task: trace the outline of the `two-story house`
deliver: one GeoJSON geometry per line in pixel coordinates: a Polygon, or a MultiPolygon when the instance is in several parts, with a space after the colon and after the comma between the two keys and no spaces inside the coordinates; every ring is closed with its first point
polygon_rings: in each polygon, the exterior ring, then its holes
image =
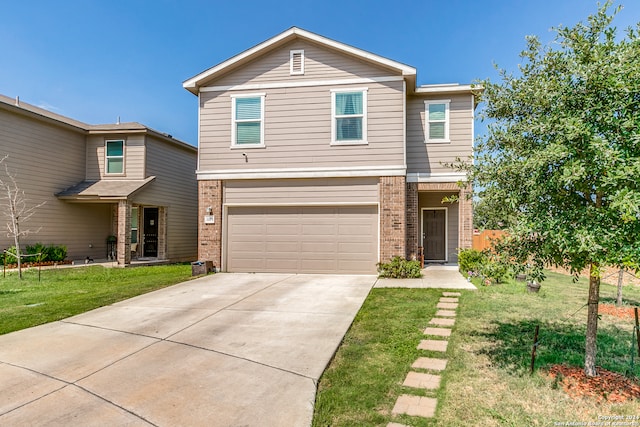
{"type": "Polygon", "coordinates": [[[472,246],[472,208],[466,193],[456,183],[466,177],[443,164],[472,154],[475,100],[471,85],[440,85],[416,86],[415,68],[294,27],[185,81],[182,86],[199,97],[199,147],[197,175],[199,190],[199,259],[210,260],[224,271],[241,272],[375,273],[377,263],[395,256],[415,257],[421,247],[427,262],[457,262],[457,249],[472,246]],[[442,202],[445,197],[460,196],[455,203],[442,202]]]}
{"type": "MultiPolygon", "coordinates": [[[[106,259],[117,261],[121,265],[129,264],[132,258],[143,260],[192,261],[197,258],[197,185],[195,176],[197,148],[137,123],[90,125],[8,97],[0,95],[0,158],[7,156],[4,161],[31,206],[45,202],[23,226],[35,232],[23,238],[25,244],[41,243],[67,246],[69,260],[106,259]]],[[[0,233],[0,249],[14,245],[6,233],[0,233]]],[[[7,180],[3,164],[0,174],[7,180]]]]}

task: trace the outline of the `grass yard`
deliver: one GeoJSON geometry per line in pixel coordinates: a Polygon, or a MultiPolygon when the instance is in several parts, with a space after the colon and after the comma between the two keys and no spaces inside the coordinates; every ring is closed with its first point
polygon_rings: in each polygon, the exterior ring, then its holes
{"type": "Polygon", "coordinates": [[[106,268],[98,266],[72,268],[42,269],[39,282],[37,268],[23,270],[23,280],[18,279],[17,272],[7,272],[4,279],[0,274],[0,334],[6,333],[65,318],[187,280],[191,279],[191,266],[178,264],[131,268],[106,268]]]}
{"type": "MultiPolygon", "coordinates": [[[[435,307],[442,291],[426,289],[373,289],[332,362],[320,381],[313,426],[384,426],[391,421],[414,426],[547,426],[573,422],[598,423],[603,416],[630,416],[617,420],[639,422],[640,400],[631,400],[623,403],[597,402],[593,398],[573,399],[546,372],[554,364],[583,365],[587,283],[583,278],[575,284],[570,276],[550,273],[538,294],[528,294],[523,283],[516,282],[481,288],[476,292],[463,291],[457,318],[446,356],[449,361],[438,392],[418,391],[401,386],[412,363],[420,356],[439,357],[437,353],[416,350],[424,329],[435,312],[435,307]],[[395,401],[401,393],[437,397],[439,404],[435,419],[390,415],[395,401]],[[535,373],[530,375],[529,368],[535,325],[541,325],[535,373]]],[[[640,358],[632,353],[633,318],[624,318],[603,314],[599,323],[598,350],[598,365],[605,369],[636,378],[640,377],[640,358]]],[[[640,288],[629,286],[622,292],[627,305],[640,305],[640,288]]],[[[616,287],[601,284],[601,303],[615,303],[616,287]]]]}

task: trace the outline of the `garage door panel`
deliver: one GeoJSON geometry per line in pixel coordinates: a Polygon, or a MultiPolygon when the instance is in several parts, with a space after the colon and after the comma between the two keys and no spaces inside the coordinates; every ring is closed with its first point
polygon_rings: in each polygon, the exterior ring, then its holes
{"type": "Polygon", "coordinates": [[[378,254],[378,218],[376,206],[343,206],[339,207],[229,207],[227,219],[228,232],[227,241],[227,270],[242,272],[262,271],[267,272],[349,273],[374,273],[378,254]]]}

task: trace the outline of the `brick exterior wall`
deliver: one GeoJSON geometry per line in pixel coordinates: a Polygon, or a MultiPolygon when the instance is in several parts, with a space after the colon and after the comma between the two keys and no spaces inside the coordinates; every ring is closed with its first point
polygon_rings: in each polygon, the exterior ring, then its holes
{"type": "Polygon", "coordinates": [[[395,256],[406,257],[406,178],[403,176],[395,176],[393,177],[380,177],[379,186],[380,216],[380,262],[386,262],[395,256]]]}
{"type": "Polygon", "coordinates": [[[127,200],[122,200],[118,202],[117,209],[117,261],[119,266],[123,266],[131,263],[131,203],[127,200]]]}
{"type": "Polygon", "coordinates": [[[214,267],[221,269],[222,237],[222,209],[223,181],[217,180],[204,180],[198,182],[198,260],[203,261],[212,261],[214,267]],[[207,209],[211,206],[211,215],[214,215],[215,220],[215,224],[204,224],[204,216],[208,214],[207,209]]]}
{"type": "Polygon", "coordinates": [[[418,196],[418,183],[406,183],[406,243],[407,259],[417,259],[419,242],[419,219],[418,196]]]}

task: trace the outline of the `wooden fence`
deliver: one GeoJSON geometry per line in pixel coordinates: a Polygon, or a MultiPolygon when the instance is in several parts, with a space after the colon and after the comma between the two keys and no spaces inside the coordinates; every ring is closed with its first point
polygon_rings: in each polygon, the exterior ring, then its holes
{"type": "Polygon", "coordinates": [[[484,230],[482,231],[474,231],[472,241],[472,248],[481,251],[492,247],[493,245],[492,241],[498,239],[506,233],[501,230],[484,230]]]}

